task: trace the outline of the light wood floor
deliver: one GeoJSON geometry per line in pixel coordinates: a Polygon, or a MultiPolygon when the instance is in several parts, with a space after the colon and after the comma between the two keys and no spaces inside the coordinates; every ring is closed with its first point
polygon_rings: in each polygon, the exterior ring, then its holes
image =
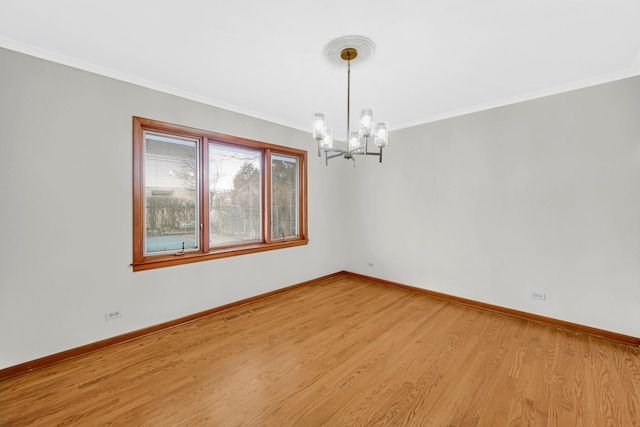
{"type": "Polygon", "coordinates": [[[158,426],[181,425],[354,426],[359,425],[472,426],[640,426],[640,348],[575,333],[349,277],[340,276],[233,310],[0,382],[0,426],[45,425],[139,425],[158,426]],[[223,319],[231,314],[242,314],[231,321],[223,319]]]}

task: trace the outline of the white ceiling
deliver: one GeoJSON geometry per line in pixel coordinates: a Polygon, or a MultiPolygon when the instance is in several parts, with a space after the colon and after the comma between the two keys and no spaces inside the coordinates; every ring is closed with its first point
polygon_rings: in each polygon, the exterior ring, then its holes
{"type": "Polygon", "coordinates": [[[333,63],[323,56],[323,47],[336,37],[352,34],[369,37],[377,46],[372,58],[352,64],[352,113],[365,104],[376,107],[376,120],[388,120],[391,130],[640,74],[640,0],[318,0],[113,0],[98,2],[82,0],[0,0],[0,46],[261,118],[309,132],[312,113],[325,111],[334,128],[346,127],[346,66],[333,63]]]}

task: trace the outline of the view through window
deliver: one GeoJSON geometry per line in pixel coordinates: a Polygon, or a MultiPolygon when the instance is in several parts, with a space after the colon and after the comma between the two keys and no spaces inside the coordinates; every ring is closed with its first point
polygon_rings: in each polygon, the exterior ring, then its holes
{"type": "Polygon", "coordinates": [[[134,270],[140,270],[298,245],[307,243],[306,218],[306,151],[140,118],[134,117],[134,270]]]}

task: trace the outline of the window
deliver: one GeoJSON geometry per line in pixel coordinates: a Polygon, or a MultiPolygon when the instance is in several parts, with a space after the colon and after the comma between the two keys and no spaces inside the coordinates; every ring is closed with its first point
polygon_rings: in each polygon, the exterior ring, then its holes
{"type": "Polygon", "coordinates": [[[299,219],[299,205],[298,198],[294,196],[299,193],[298,186],[299,179],[297,171],[299,170],[297,157],[273,154],[271,162],[271,200],[272,236],[283,239],[299,236],[298,217],[299,219]]]}
{"type": "Polygon", "coordinates": [[[134,116],[133,249],[133,267],[134,271],[307,244],[306,151],[140,118],[134,116]]]}

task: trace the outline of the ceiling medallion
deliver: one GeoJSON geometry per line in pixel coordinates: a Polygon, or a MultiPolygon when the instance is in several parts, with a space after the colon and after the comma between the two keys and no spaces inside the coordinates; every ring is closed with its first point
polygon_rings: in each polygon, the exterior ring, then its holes
{"type": "Polygon", "coordinates": [[[327,59],[335,64],[342,66],[344,65],[344,61],[341,57],[342,50],[349,48],[354,49],[358,52],[358,56],[357,60],[351,59],[355,62],[360,62],[372,56],[375,52],[376,47],[372,40],[362,36],[348,35],[350,36],[344,36],[331,41],[326,45],[323,51],[324,54],[327,59]]]}

